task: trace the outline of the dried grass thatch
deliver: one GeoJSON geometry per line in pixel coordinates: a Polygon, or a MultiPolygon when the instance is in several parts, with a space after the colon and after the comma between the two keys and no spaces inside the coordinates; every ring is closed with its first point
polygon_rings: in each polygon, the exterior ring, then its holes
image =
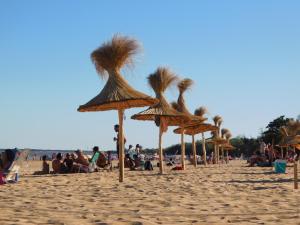
{"type": "Polygon", "coordinates": [[[281,139],[279,143],[279,146],[282,147],[286,147],[290,146],[294,147],[300,144],[300,134],[299,136],[300,130],[300,121],[298,120],[290,120],[287,125],[287,126],[280,127],[279,131],[281,135],[281,139]]]}
{"type": "Polygon", "coordinates": [[[214,124],[219,127],[221,126],[219,125],[221,125],[223,121],[221,116],[217,115],[213,117],[214,124]]]}
{"type": "Polygon", "coordinates": [[[170,105],[166,100],[164,96],[164,91],[178,80],[177,76],[167,68],[163,67],[159,67],[156,71],[148,76],[148,82],[154,91],[159,102],[156,104],[151,106],[147,109],[139,113],[132,116],[131,119],[142,120],[149,120],[156,121],[160,118],[164,118],[168,126],[176,126],[184,123],[189,120],[187,116],[173,109],[170,105]]]}
{"type": "Polygon", "coordinates": [[[232,136],[232,134],[228,131],[225,135],[226,140],[229,141],[229,140],[232,136]]]}
{"type": "Polygon", "coordinates": [[[121,75],[120,72],[121,67],[132,63],[132,57],[138,50],[138,45],[136,41],[127,37],[119,36],[114,36],[111,41],[105,43],[92,53],[91,57],[99,74],[103,77],[108,73],[108,79],[106,84],[100,93],[86,104],[79,107],[78,111],[82,112],[89,111],[96,111],[113,110],[147,106],[155,104],[157,100],[151,97],[133,89],[121,75]]]}
{"type": "Polygon", "coordinates": [[[221,130],[221,137],[224,138],[225,138],[226,134],[231,132],[227,129],[225,128],[224,128],[222,129],[221,130]]]}
{"type": "Polygon", "coordinates": [[[179,95],[177,101],[178,102],[172,102],[171,104],[173,108],[181,113],[183,113],[187,116],[188,116],[190,120],[191,121],[186,124],[182,125],[184,126],[188,126],[195,125],[201,123],[207,119],[199,116],[196,116],[190,113],[185,104],[185,101],[183,95],[186,90],[190,89],[193,83],[194,82],[190,79],[187,78],[180,81],[177,86],[179,91],[179,95]]]}
{"type": "Polygon", "coordinates": [[[193,125],[182,128],[180,127],[174,130],[173,132],[177,134],[181,134],[184,130],[184,134],[191,135],[195,135],[197,134],[206,132],[211,131],[216,131],[218,128],[216,126],[206,123],[201,123],[199,124],[193,125]]]}
{"type": "Polygon", "coordinates": [[[103,44],[98,48],[92,52],[91,57],[92,60],[95,65],[98,72],[102,77],[106,75],[111,71],[118,71],[124,66],[133,66],[133,56],[140,51],[140,47],[139,43],[135,40],[131,38],[119,35],[115,35],[111,40],[103,44]]]}
{"type": "Polygon", "coordinates": [[[286,127],[287,131],[288,134],[292,136],[295,135],[300,134],[300,121],[298,120],[289,120],[289,121],[286,127]]]}
{"type": "Polygon", "coordinates": [[[194,115],[201,117],[204,117],[205,114],[209,112],[208,111],[206,107],[202,106],[200,107],[195,110],[194,115]]]}
{"type": "Polygon", "coordinates": [[[222,150],[233,150],[236,148],[234,146],[229,143],[226,143],[220,146],[224,149],[222,150]]]}

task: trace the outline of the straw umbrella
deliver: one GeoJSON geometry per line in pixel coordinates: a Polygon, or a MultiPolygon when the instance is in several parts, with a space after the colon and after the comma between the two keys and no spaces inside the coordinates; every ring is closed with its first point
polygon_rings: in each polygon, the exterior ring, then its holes
{"type": "MultiPolygon", "coordinates": [[[[207,161],[206,157],[207,159],[206,148],[205,139],[205,135],[204,133],[206,132],[201,132],[202,138],[202,148],[204,161],[204,165],[207,165],[207,161]]],[[[195,110],[194,115],[202,117],[204,117],[204,115],[208,113],[208,111],[206,107],[203,106],[199,107],[199,108],[195,110]]],[[[213,127],[212,125],[213,129],[209,130],[206,131],[215,131],[215,126],[213,127]]]]}
{"type": "Polygon", "coordinates": [[[148,82],[151,87],[154,91],[159,102],[156,104],[151,106],[147,109],[139,113],[132,116],[131,118],[137,120],[155,121],[156,125],[159,126],[159,154],[160,168],[160,172],[162,175],[164,171],[163,166],[163,159],[162,138],[162,134],[167,131],[168,126],[177,126],[189,121],[189,118],[185,115],[173,109],[166,100],[164,96],[165,90],[173,84],[177,79],[176,75],[168,69],[163,67],[159,67],[156,71],[148,76],[148,82]]]}
{"type": "MultiPolygon", "coordinates": [[[[193,82],[191,79],[185,78],[179,82],[177,86],[179,91],[179,95],[177,101],[178,102],[174,102],[171,104],[174,109],[186,115],[191,120],[187,123],[183,124],[182,123],[180,127],[183,129],[180,129],[181,139],[181,160],[182,168],[184,171],[185,167],[185,146],[184,137],[185,131],[184,127],[186,126],[190,126],[192,125],[201,123],[206,120],[206,118],[202,118],[198,116],[195,116],[189,112],[185,104],[185,101],[183,96],[184,92],[191,88],[193,82]]],[[[194,140],[194,134],[192,137],[193,142],[192,140],[194,163],[196,160],[196,152],[194,140]]],[[[195,162],[194,165],[196,166],[195,162]]]]}
{"type": "MultiPolygon", "coordinates": [[[[225,128],[224,128],[222,129],[221,130],[221,137],[224,139],[226,135],[227,134],[231,132],[227,129],[225,128]]],[[[224,146],[223,145],[219,146],[221,147],[221,153],[222,163],[224,160],[224,146]]]]}
{"type": "MultiPolygon", "coordinates": [[[[280,144],[283,145],[292,146],[294,150],[294,152],[296,152],[296,148],[300,149],[300,122],[299,120],[293,121],[295,120],[290,120],[287,125],[288,126],[282,127],[280,128],[280,132],[282,135],[282,139],[280,144]]],[[[294,160],[294,189],[298,189],[298,160],[294,160]]]]}
{"type": "Polygon", "coordinates": [[[229,162],[228,151],[231,150],[235,149],[235,147],[230,144],[230,139],[232,136],[232,134],[228,131],[225,135],[225,137],[228,143],[223,146],[224,150],[226,150],[226,160],[227,164],[229,162]]]}
{"type": "Polygon", "coordinates": [[[218,129],[215,133],[215,139],[216,141],[214,145],[215,159],[215,163],[218,163],[219,161],[219,145],[217,143],[217,138],[219,138],[220,134],[220,127],[223,121],[221,116],[217,115],[213,117],[214,124],[218,127],[218,129]]]}
{"type": "MultiPolygon", "coordinates": [[[[194,166],[197,167],[196,152],[196,147],[194,135],[201,133],[204,134],[204,132],[210,131],[217,130],[217,127],[207,123],[200,123],[198,124],[189,126],[182,128],[180,127],[174,130],[174,133],[179,134],[181,134],[183,129],[185,134],[192,136],[192,144],[194,160],[194,166]]],[[[204,163],[205,165],[207,164],[206,159],[206,151],[205,146],[203,146],[204,163]]],[[[204,141],[201,145],[205,145],[205,139],[204,141]]]]}
{"type": "Polygon", "coordinates": [[[97,111],[116,110],[118,111],[119,123],[119,135],[118,139],[119,151],[119,166],[120,170],[119,181],[123,183],[124,177],[124,145],[123,120],[124,110],[129,108],[149,106],[154,104],[158,101],[132,88],[122,76],[120,70],[123,66],[133,65],[133,56],[139,51],[139,46],[136,40],[123,36],[115,35],[112,39],[101,46],[92,52],[91,57],[92,60],[95,65],[97,71],[102,78],[108,78],[108,79],[104,87],[98,95],[88,102],[78,108],[79,112],[97,111]]]}

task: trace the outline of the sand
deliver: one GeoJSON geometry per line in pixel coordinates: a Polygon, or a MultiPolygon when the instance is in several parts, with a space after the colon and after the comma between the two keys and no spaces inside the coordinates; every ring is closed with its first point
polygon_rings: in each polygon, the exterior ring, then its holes
{"type": "Polygon", "coordinates": [[[29,164],[25,169],[25,173],[17,184],[12,184],[0,186],[0,224],[113,224],[300,224],[300,190],[293,190],[293,167],[287,168],[287,174],[273,174],[270,168],[246,167],[246,161],[233,161],[228,165],[212,166],[194,168],[190,164],[185,171],[167,171],[166,175],[158,175],[158,167],[153,171],[126,171],[124,183],[118,183],[118,171],[109,172],[105,171],[89,174],[79,174],[32,176],[32,172],[40,168],[41,162],[29,162],[29,164]]]}

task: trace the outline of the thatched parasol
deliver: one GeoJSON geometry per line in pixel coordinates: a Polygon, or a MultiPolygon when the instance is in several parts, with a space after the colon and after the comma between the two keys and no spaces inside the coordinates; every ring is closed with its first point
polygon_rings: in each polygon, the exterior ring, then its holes
{"type": "Polygon", "coordinates": [[[207,123],[199,123],[201,124],[193,125],[184,128],[180,128],[180,127],[174,130],[174,133],[179,134],[181,134],[184,129],[184,134],[191,135],[192,137],[192,143],[194,162],[194,166],[196,167],[197,165],[196,154],[195,135],[201,133],[202,135],[202,141],[203,154],[204,162],[205,166],[207,164],[206,160],[206,156],[205,141],[204,132],[217,130],[217,127],[207,123]]]}
{"type": "Polygon", "coordinates": [[[167,131],[167,126],[177,126],[187,122],[190,119],[182,113],[180,113],[172,108],[166,100],[164,96],[165,90],[177,80],[177,76],[172,72],[168,69],[163,67],[159,67],[156,71],[148,76],[148,80],[149,84],[154,91],[159,102],[156,104],[151,106],[147,109],[139,113],[132,116],[131,118],[137,120],[146,120],[155,121],[156,125],[159,126],[159,151],[160,169],[160,173],[163,174],[163,159],[162,138],[162,134],[167,131]]]}
{"type": "Polygon", "coordinates": [[[118,110],[119,122],[119,164],[120,172],[119,181],[123,183],[124,177],[124,145],[123,120],[124,110],[128,108],[149,106],[154,104],[158,101],[132,88],[122,76],[120,73],[120,69],[124,66],[132,65],[133,61],[133,56],[139,51],[139,46],[136,40],[123,36],[115,35],[111,40],[105,43],[97,49],[91,53],[91,58],[96,67],[97,71],[102,78],[108,78],[108,79],[104,87],[98,95],[84,105],[81,105],[78,109],[79,112],[95,111],[118,110]]]}
{"type": "MultiPolygon", "coordinates": [[[[179,130],[181,135],[181,162],[183,170],[185,169],[185,143],[184,141],[185,127],[194,125],[199,124],[206,120],[207,119],[199,116],[195,116],[189,112],[185,104],[185,101],[183,95],[187,90],[191,88],[193,81],[187,78],[180,81],[177,86],[179,91],[179,95],[177,101],[178,102],[174,102],[171,104],[174,109],[186,115],[191,120],[187,123],[183,124],[180,125],[181,129],[179,130]]],[[[196,161],[196,152],[194,140],[194,136],[192,136],[193,144],[192,142],[193,150],[194,164],[196,168],[197,159],[196,161]]]]}
{"type": "Polygon", "coordinates": [[[213,117],[214,125],[218,127],[218,129],[215,133],[214,138],[214,145],[215,159],[215,163],[219,163],[219,143],[220,145],[222,141],[223,140],[219,139],[220,133],[220,127],[223,121],[221,116],[217,115],[213,117]]]}
{"type": "Polygon", "coordinates": [[[229,143],[225,143],[227,144],[223,144],[222,147],[224,150],[233,150],[236,148],[234,146],[229,143]]]}
{"type": "Polygon", "coordinates": [[[227,147],[226,152],[226,162],[229,163],[228,151],[231,150],[235,149],[234,148],[230,143],[230,139],[232,136],[232,135],[229,130],[227,133],[226,131],[225,137],[228,143],[228,146],[224,146],[227,147]]]}

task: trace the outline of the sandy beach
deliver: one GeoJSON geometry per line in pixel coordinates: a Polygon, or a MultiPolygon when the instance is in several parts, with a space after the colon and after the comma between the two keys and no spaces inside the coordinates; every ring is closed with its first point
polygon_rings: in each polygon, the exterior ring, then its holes
{"type": "Polygon", "coordinates": [[[118,171],[109,172],[105,171],[87,174],[48,175],[38,176],[32,175],[33,171],[39,170],[41,162],[32,160],[25,168],[23,175],[18,183],[1,186],[0,191],[0,225],[13,224],[300,224],[300,191],[293,189],[292,167],[288,167],[287,174],[275,174],[271,172],[271,168],[253,167],[246,167],[246,161],[233,161],[228,165],[213,165],[205,167],[201,166],[195,169],[190,164],[185,171],[173,171],[167,170],[166,175],[158,175],[158,167],[153,172],[145,171],[126,171],[124,183],[118,183],[118,171]]]}

